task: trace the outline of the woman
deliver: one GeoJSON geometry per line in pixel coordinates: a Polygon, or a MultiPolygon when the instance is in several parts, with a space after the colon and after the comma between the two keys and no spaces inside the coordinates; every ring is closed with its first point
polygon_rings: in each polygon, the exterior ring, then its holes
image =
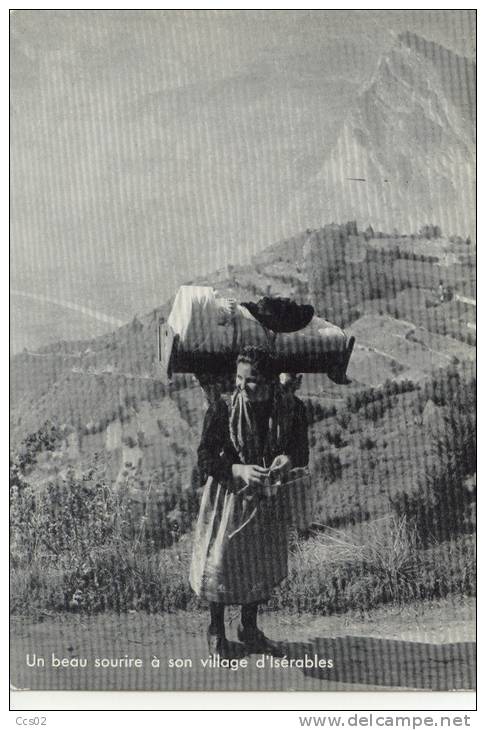
{"type": "Polygon", "coordinates": [[[285,392],[271,371],[270,355],[262,349],[248,347],[243,350],[237,359],[236,388],[228,404],[222,397],[211,403],[205,418],[198,456],[199,469],[205,483],[196,530],[190,575],[191,586],[199,596],[209,601],[211,621],[208,631],[209,651],[222,657],[228,654],[224,622],[224,605],[241,604],[241,622],[238,628],[238,637],[249,650],[259,652],[277,652],[276,647],[257,626],[258,605],[268,599],[274,586],[278,585],[287,575],[287,528],[283,505],[269,485],[282,478],[291,468],[307,466],[309,454],[305,413],[302,404],[291,392],[285,392]]]}

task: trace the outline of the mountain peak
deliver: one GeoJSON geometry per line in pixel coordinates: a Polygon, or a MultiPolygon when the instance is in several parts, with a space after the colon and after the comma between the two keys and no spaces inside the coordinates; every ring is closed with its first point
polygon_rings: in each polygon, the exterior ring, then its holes
{"type": "MultiPolygon", "coordinates": [[[[419,53],[430,60],[439,61],[449,56],[460,58],[465,58],[453,51],[438,43],[430,40],[414,32],[408,30],[397,35],[397,44],[408,48],[419,53]]],[[[472,59],[465,59],[472,63],[472,59]]]]}
{"type": "Polygon", "coordinates": [[[475,86],[475,64],[441,46],[413,33],[403,33],[382,57],[374,75],[357,99],[355,107],[344,123],[336,145],[318,173],[308,184],[303,196],[296,205],[297,213],[307,226],[318,226],[327,220],[357,219],[359,226],[372,225],[386,231],[396,228],[409,233],[417,232],[427,221],[432,221],[448,234],[470,235],[474,232],[475,166],[473,99],[475,86]]]}
{"type": "Polygon", "coordinates": [[[424,55],[436,53],[440,51],[447,50],[442,46],[434,42],[430,41],[423,37],[411,31],[405,31],[397,35],[397,43],[399,44],[420,52],[424,55]]]}

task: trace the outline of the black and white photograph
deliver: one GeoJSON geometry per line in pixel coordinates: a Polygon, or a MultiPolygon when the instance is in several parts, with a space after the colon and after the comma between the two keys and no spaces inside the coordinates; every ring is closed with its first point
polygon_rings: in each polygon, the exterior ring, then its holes
{"type": "Polygon", "coordinates": [[[12,691],[65,690],[188,692],[336,692],[377,692],[472,691],[476,690],[476,10],[281,10],[21,9],[10,11],[10,673],[12,691]]]}

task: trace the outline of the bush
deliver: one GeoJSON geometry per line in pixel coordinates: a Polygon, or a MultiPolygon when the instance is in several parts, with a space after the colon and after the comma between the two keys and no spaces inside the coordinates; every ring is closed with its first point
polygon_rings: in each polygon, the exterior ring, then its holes
{"type": "Polygon", "coordinates": [[[341,429],[336,426],[334,429],[328,430],[324,433],[325,438],[329,443],[337,448],[341,448],[347,444],[347,442],[344,437],[341,429]]]}
{"type": "Polygon", "coordinates": [[[385,397],[401,394],[414,391],[419,389],[419,385],[413,381],[409,379],[399,380],[401,381],[391,380],[386,380],[381,388],[382,391],[385,397]]]}
{"type": "Polygon", "coordinates": [[[405,515],[416,524],[419,533],[424,543],[447,540],[453,535],[474,531],[474,524],[471,518],[476,497],[472,475],[476,474],[476,415],[475,408],[471,407],[472,391],[467,387],[460,387],[445,410],[443,425],[437,432],[430,434],[429,458],[423,471],[419,476],[417,490],[413,493],[401,492],[392,499],[392,504],[396,513],[405,515]]]}
{"type": "Polygon", "coordinates": [[[313,464],[313,468],[317,478],[320,477],[324,477],[327,482],[333,482],[340,478],[342,474],[342,465],[339,456],[330,451],[327,451],[314,458],[313,464]]]}
{"type": "Polygon", "coordinates": [[[71,471],[66,478],[35,489],[26,482],[20,485],[16,483],[11,485],[11,542],[12,556],[16,564],[30,564],[39,559],[45,560],[49,557],[57,561],[62,558],[66,563],[84,562],[90,552],[121,536],[126,517],[126,507],[119,503],[115,492],[102,484],[76,479],[71,471]]]}
{"type": "Polygon", "coordinates": [[[15,461],[17,468],[24,473],[30,470],[35,463],[40,452],[43,451],[53,451],[61,438],[62,434],[58,426],[47,420],[41,428],[27,437],[23,442],[15,459],[11,458],[11,463],[15,461]]]}
{"type": "Polygon", "coordinates": [[[312,398],[302,398],[305,407],[307,420],[308,424],[311,425],[322,420],[329,418],[336,415],[337,411],[336,407],[323,405],[319,400],[312,398]]]}
{"type": "Polygon", "coordinates": [[[198,484],[197,474],[193,475],[192,486],[176,494],[165,493],[165,503],[155,505],[162,508],[150,530],[148,506],[133,501],[129,485],[133,469],[125,483],[112,487],[97,479],[92,469],[80,479],[71,471],[65,477],[44,485],[30,486],[14,462],[11,478],[11,597],[13,612],[29,613],[37,609],[97,611],[106,610],[125,611],[129,609],[168,610],[187,607],[192,599],[187,580],[189,549],[181,534],[191,527],[198,506],[196,491],[198,484]],[[179,545],[160,551],[160,545],[167,546],[177,541],[179,545]],[[134,508],[142,506],[141,514],[134,508]]]}
{"type": "Polygon", "coordinates": [[[344,409],[339,411],[336,417],[336,422],[340,425],[342,429],[346,430],[350,423],[352,418],[351,414],[348,410],[344,409]]]}
{"type": "Polygon", "coordinates": [[[270,607],[321,614],[331,614],[354,610],[368,610],[381,604],[392,603],[400,607],[414,599],[423,600],[440,598],[452,593],[463,595],[475,595],[475,556],[474,541],[469,538],[460,538],[444,547],[439,545],[424,551],[414,525],[404,517],[380,520],[370,524],[359,539],[351,537],[345,531],[329,530],[328,534],[317,533],[306,542],[296,541],[290,554],[288,579],[278,588],[270,603],[270,607]]]}
{"type": "Polygon", "coordinates": [[[381,418],[382,418],[387,410],[392,407],[393,403],[392,399],[390,398],[384,400],[379,400],[366,404],[363,409],[363,414],[366,419],[375,423],[381,418]]]}
{"type": "Polygon", "coordinates": [[[377,443],[376,439],[374,439],[368,436],[361,438],[360,440],[360,449],[363,450],[371,450],[375,448],[377,443]]]}
{"type": "Polygon", "coordinates": [[[351,413],[356,413],[366,404],[374,402],[383,398],[383,394],[382,389],[370,387],[349,395],[346,399],[346,407],[351,413]]]}
{"type": "Polygon", "coordinates": [[[11,466],[11,530],[12,602],[13,610],[28,612],[37,608],[82,610],[91,612],[105,609],[122,610],[129,608],[184,607],[189,600],[190,590],[185,584],[187,574],[181,575],[180,548],[161,552],[159,547],[167,547],[181,541],[184,532],[190,529],[198,509],[199,476],[195,471],[190,485],[174,493],[167,489],[158,489],[155,501],[150,501],[151,487],[143,484],[132,469],[127,470],[125,482],[110,486],[96,476],[94,468],[79,477],[72,471],[45,485],[31,486],[13,459],[11,466]],[[135,498],[134,483],[146,501],[135,498]]]}
{"type": "Polygon", "coordinates": [[[121,612],[132,610],[143,610],[151,612],[167,612],[195,607],[199,604],[187,581],[189,568],[190,554],[187,542],[182,541],[178,546],[154,553],[148,552],[141,546],[130,544],[119,546],[111,544],[93,551],[86,562],[70,566],[50,566],[42,568],[36,563],[13,571],[11,581],[11,601],[12,611],[19,614],[32,613],[39,609],[80,611],[86,613],[94,613],[107,610],[121,612]]]}
{"type": "Polygon", "coordinates": [[[457,365],[452,364],[447,367],[436,372],[425,382],[422,391],[422,402],[425,404],[428,400],[432,400],[436,405],[441,406],[449,405],[454,398],[461,397],[461,393],[465,393],[471,402],[475,402],[475,389],[476,385],[475,378],[467,378],[458,369],[457,365]]]}

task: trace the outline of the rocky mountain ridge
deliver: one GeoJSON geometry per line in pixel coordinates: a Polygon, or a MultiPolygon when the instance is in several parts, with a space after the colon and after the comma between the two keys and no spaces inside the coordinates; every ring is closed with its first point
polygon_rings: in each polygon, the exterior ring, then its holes
{"type": "Polygon", "coordinates": [[[321,169],[297,195],[290,212],[291,217],[312,226],[318,226],[322,221],[356,219],[359,225],[411,233],[419,229],[425,220],[433,220],[448,234],[475,235],[475,133],[474,120],[475,66],[471,61],[413,34],[403,34],[382,58],[375,73],[359,96],[356,104],[344,123],[336,144],[328,158],[323,160],[321,169]]]}

